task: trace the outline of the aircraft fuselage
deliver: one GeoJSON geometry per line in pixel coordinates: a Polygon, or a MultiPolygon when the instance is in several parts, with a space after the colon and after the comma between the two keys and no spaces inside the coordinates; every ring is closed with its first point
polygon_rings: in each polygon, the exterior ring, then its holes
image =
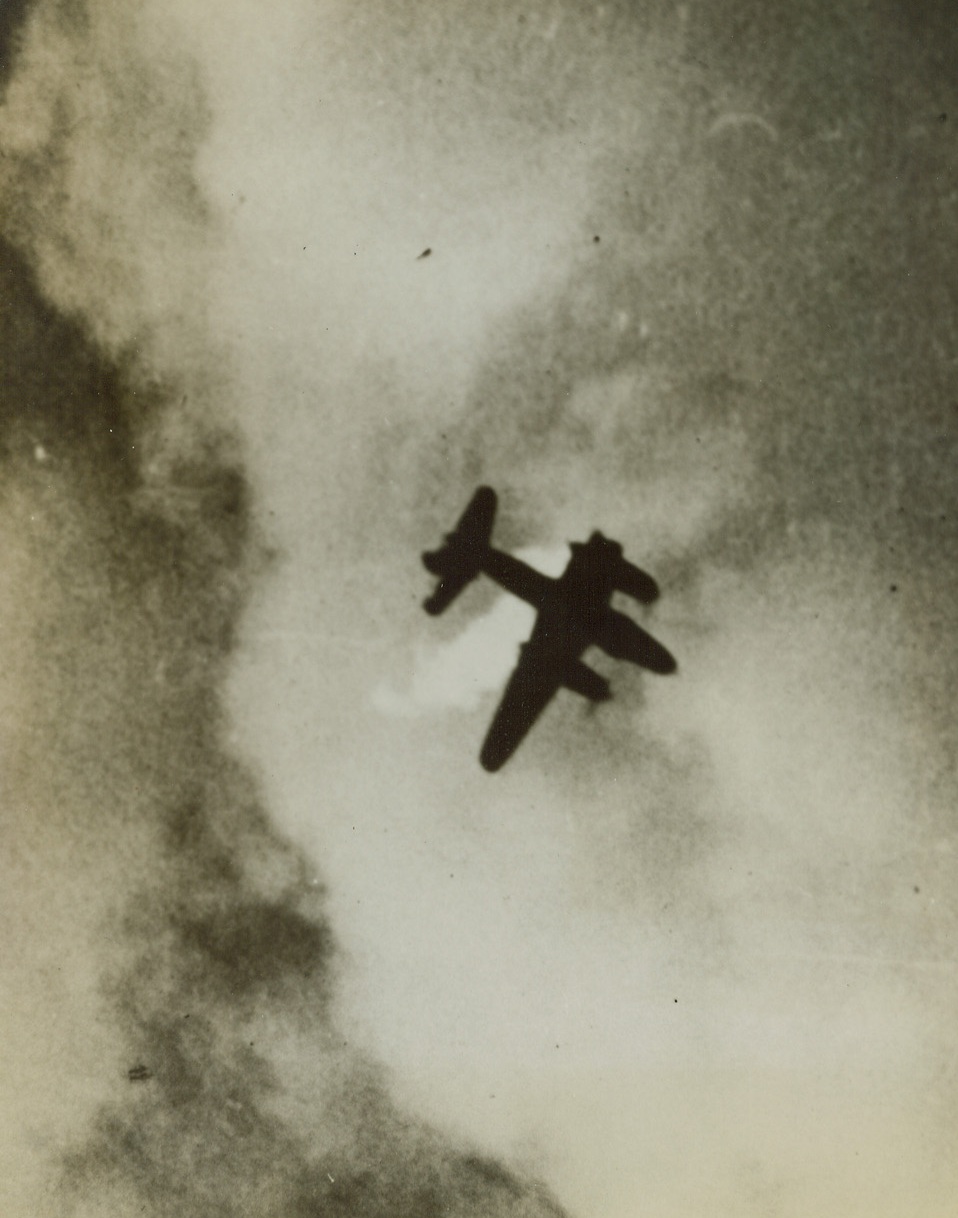
{"type": "Polygon", "coordinates": [[[423,605],[433,615],[441,613],[480,572],[487,575],[508,592],[528,602],[538,613],[530,638],[521,647],[519,662],[510,678],[479,757],[486,770],[498,770],[510,756],[557,689],[565,687],[597,703],[610,697],[609,682],[580,659],[583,653],[594,644],[609,654],[662,674],[673,672],[677,666],[671,654],[629,617],[611,608],[612,593],[619,590],[648,605],[658,597],[658,588],[652,577],[624,559],[622,546],[595,531],[586,543],[570,542],[571,557],[559,578],[549,577],[515,557],[490,545],[490,537],[496,506],[495,492],[486,486],[478,489],[455,529],[439,550],[423,554],[423,563],[441,582],[423,605]]]}

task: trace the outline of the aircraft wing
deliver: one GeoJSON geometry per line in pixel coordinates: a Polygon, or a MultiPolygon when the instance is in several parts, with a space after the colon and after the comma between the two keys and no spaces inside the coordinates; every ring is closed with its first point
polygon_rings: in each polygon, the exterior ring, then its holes
{"type": "Polygon", "coordinates": [[[524,643],[521,649],[519,661],[509,680],[480,752],[480,762],[487,771],[497,771],[509,759],[562,684],[560,668],[550,664],[539,648],[524,643]]]}
{"type": "Polygon", "coordinates": [[[677,662],[670,652],[629,617],[615,610],[608,615],[603,629],[594,641],[613,657],[629,661],[651,671],[664,675],[676,672],[677,662]]]}
{"type": "Polygon", "coordinates": [[[611,694],[608,681],[578,658],[551,657],[546,649],[528,643],[523,645],[518,663],[510,678],[481,750],[480,761],[486,770],[497,771],[510,758],[548,704],[562,686],[596,702],[609,700],[611,694]]]}
{"type": "Polygon", "coordinates": [[[659,589],[654,579],[646,572],[624,559],[620,559],[615,576],[615,587],[620,591],[645,604],[652,604],[659,597],[659,589]]]}

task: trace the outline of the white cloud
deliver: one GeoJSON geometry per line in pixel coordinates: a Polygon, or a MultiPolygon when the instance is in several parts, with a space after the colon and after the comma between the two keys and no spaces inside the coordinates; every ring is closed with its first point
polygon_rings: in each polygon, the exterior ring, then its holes
{"type": "MultiPolygon", "coordinates": [[[[529,636],[535,616],[531,606],[504,592],[483,615],[471,619],[453,639],[429,648],[420,648],[416,656],[414,670],[404,690],[398,691],[389,683],[380,684],[372,694],[373,705],[383,713],[399,717],[412,717],[443,709],[475,709],[483,694],[503,686],[516,661],[518,646],[529,636]]],[[[560,575],[569,556],[568,547],[561,545],[547,548],[525,548],[516,555],[545,574],[560,575]]]]}

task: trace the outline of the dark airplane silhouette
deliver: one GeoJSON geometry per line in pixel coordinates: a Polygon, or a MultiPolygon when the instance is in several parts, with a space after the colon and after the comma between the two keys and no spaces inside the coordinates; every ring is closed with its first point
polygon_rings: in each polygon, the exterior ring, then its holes
{"type": "Polygon", "coordinates": [[[629,617],[610,608],[613,591],[621,591],[648,605],[660,595],[652,577],[624,559],[622,546],[595,531],[586,543],[570,543],[572,554],[563,574],[556,580],[489,544],[498,499],[491,487],[479,487],[456,527],[439,550],[423,553],[423,564],[441,581],[423,606],[431,615],[441,614],[468,584],[483,572],[512,594],[528,602],[539,612],[530,639],[521,646],[519,661],[507,685],[481,750],[480,760],[485,770],[496,771],[507,761],[560,687],[568,688],[597,703],[611,698],[610,683],[581,660],[583,651],[596,644],[614,658],[628,660],[661,675],[674,672],[677,665],[672,655],[629,617]]]}

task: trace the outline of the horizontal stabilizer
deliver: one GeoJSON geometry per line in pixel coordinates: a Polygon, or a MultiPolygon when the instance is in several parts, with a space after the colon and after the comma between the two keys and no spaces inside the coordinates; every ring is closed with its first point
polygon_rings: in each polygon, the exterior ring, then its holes
{"type": "Polygon", "coordinates": [[[423,601],[423,608],[432,616],[438,616],[451,604],[472,579],[467,577],[460,579],[443,579],[433,594],[423,601]]]}
{"type": "Polygon", "coordinates": [[[422,560],[424,565],[429,572],[436,576],[441,576],[443,568],[442,555],[442,550],[438,551],[427,551],[422,554],[422,560]]]}
{"type": "Polygon", "coordinates": [[[440,581],[435,591],[424,603],[425,610],[434,616],[440,614],[479,573],[488,551],[497,502],[495,493],[490,487],[479,487],[475,493],[453,532],[447,535],[444,545],[439,550],[425,552],[422,556],[423,564],[430,573],[438,577],[440,581]]]}
{"type": "Polygon", "coordinates": [[[563,683],[567,688],[594,702],[607,701],[612,697],[609,681],[596,672],[581,660],[575,660],[568,667],[565,672],[563,683]]]}

